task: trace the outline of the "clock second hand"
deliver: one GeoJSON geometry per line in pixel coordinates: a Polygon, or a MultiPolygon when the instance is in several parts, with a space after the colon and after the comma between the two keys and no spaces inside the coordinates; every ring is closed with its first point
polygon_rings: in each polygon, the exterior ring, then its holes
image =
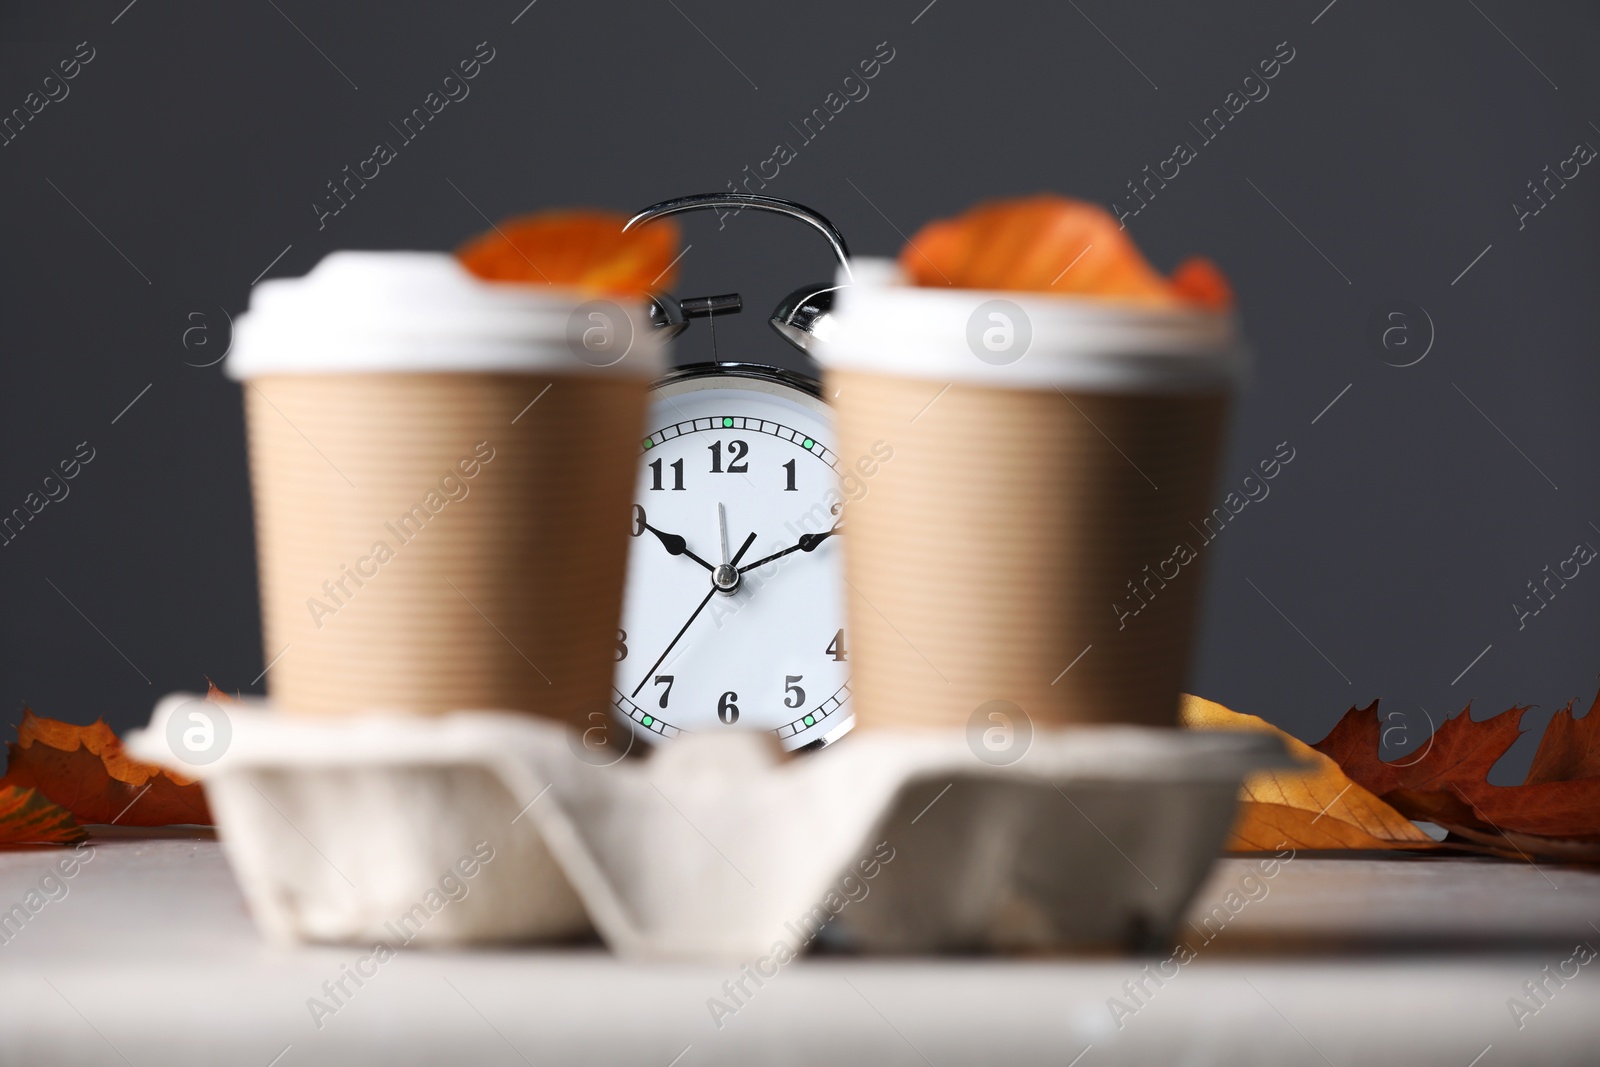
{"type": "Polygon", "coordinates": [[[717,506],[719,539],[721,552],[721,561],[724,566],[729,564],[729,545],[726,520],[725,505],[719,501],[717,506]]]}
{"type": "Polygon", "coordinates": [[[712,571],[712,582],[715,590],[729,596],[736,591],[739,585],[740,571],[730,562],[725,507],[720,501],[717,506],[718,528],[722,563],[712,571]]]}
{"type": "MultiPolygon", "coordinates": [[[[714,584],[703,600],[698,604],[685,623],[645,675],[630,695],[630,699],[636,697],[683,636],[698,616],[719,590],[714,584]]],[[[752,531],[728,565],[735,567],[756,539],[756,533],[752,531]]]]}

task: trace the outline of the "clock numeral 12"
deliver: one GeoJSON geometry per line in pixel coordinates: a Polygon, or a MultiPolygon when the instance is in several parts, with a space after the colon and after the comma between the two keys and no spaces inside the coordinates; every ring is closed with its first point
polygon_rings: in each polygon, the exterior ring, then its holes
{"type": "MultiPolygon", "coordinates": [[[[748,464],[745,460],[748,450],[747,442],[735,439],[729,442],[729,461],[726,473],[748,473],[748,464]]],[[[712,454],[710,473],[724,473],[722,457],[722,441],[717,441],[707,447],[712,454]]]]}
{"type": "MultiPolygon", "coordinates": [[[[652,474],[652,481],[651,490],[658,491],[663,489],[663,460],[657,459],[649,464],[652,474]]],[[[685,489],[683,482],[684,476],[684,463],[682,459],[671,462],[670,466],[673,472],[673,491],[681,491],[685,489]]]]}

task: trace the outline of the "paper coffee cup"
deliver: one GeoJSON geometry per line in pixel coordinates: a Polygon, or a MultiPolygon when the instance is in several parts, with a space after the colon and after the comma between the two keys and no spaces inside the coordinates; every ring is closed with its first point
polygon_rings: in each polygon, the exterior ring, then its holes
{"type": "Polygon", "coordinates": [[[662,355],[641,308],[561,289],[482,282],[441,254],[335,252],[303,278],[262,282],[237,327],[226,370],[243,383],[253,490],[268,693],[277,707],[292,714],[337,715],[374,711],[427,715],[462,709],[527,711],[588,726],[588,712],[607,708],[626,560],[626,517],[648,384],[662,370],[662,355]]]}
{"type": "Polygon", "coordinates": [[[837,323],[819,354],[838,419],[841,455],[866,455],[878,441],[894,449],[864,496],[845,505],[844,545],[854,707],[862,728],[919,726],[1014,730],[1082,723],[1174,724],[1192,649],[1215,480],[1242,349],[1230,316],[1032,294],[910,287],[899,283],[888,264],[858,263],[854,286],[841,290],[837,323]]]}

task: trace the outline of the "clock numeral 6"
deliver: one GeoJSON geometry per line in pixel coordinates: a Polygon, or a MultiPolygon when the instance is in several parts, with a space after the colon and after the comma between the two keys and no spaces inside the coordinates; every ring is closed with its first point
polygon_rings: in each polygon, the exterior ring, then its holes
{"type": "Polygon", "coordinates": [[[728,725],[733,725],[738,721],[740,712],[735,702],[738,698],[737,692],[729,691],[724,693],[718,701],[717,714],[720,721],[728,725]]]}
{"type": "MultiPolygon", "coordinates": [[[[663,460],[657,459],[649,464],[652,474],[652,480],[651,491],[658,491],[663,489],[663,460]]],[[[673,491],[684,491],[684,461],[680,459],[672,462],[670,466],[673,473],[673,491]]]]}
{"type": "Polygon", "coordinates": [[[668,702],[675,679],[675,675],[659,675],[654,677],[654,684],[659,686],[664,685],[665,687],[660,696],[658,703],[658,708],[665,709],[668,707],[668,702]]]}
{"type": "Polygon", "coordinates": [[[837,661],[842,662],[847,660],[847,652],[843,629],[837,631],[832,640],[825,649],[825,653],[837,661]]]}
{"type": "MultiPolygon", "coordinates": [[[[748,473],[748,463],[744,461],[748,451],[748,443],[737,439],[729,442],[729,461],[725,473],[748,473]]],[[[718,441],[706,447],[712,454],[710,473],[724,473],[722,453],[723,442],[718,441]]]]}
{"type": "Polygon", "coordinates": [[[803,676],[786,676],[785,680],[786,684],[784,704],[791,709],[798,708],[806,701],[806,695],[804,690],[798,683],[803,680],[803,676]]]}
{"type": "Polygon", "coordinates": [[[628,647],[626,643],[627,637],[626,631],[622,629],[618,629],[616,643],[616,660],[619,662],[626,659],[628,655],[628,647]]]}

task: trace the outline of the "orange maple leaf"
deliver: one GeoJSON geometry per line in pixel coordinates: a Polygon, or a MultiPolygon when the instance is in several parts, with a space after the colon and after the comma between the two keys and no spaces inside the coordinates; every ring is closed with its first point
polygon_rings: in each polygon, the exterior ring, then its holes
{"type": "Polygon", "coordinates": [[[199,783],[127,756],[120,739],[101,718],[83,727],[40,716],[25,707],[16,742],[8,743],[8,766],[0,785],[32,790],[65,809],[80,823],[115,823],[126,826],[155,826],[175,824],[210,824],[212,820],[199,783]]]}

